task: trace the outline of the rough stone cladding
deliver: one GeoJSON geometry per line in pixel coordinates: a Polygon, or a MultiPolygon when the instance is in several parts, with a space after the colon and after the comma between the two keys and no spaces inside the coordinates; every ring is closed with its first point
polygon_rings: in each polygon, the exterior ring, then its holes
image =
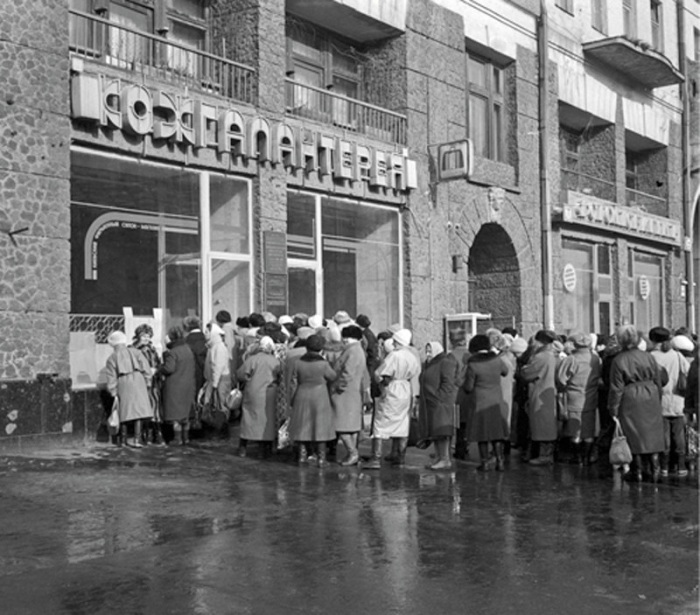
{"type": "Polygon", "coordinates": [[[3,334],[0,344],[0,380],[35,378],[40,373],[68,375],[68,318],[70,295],[69,207],[69,162],[70,122],[68,116],[68,16],[65,2],[57,0],[17,0],[0,3],[0,69],[3,85],[0,101],[0,222],[4,229],[27,229],[15,236],[16,246],[5,233],[0,236],[0,324],[3,334]]]}
{"type": "Polygon", "coordinates": [[[479,306],[507,304],[503,309],[516,315],[516,325],[529,332],[537,327],[541,316],[538,161],[537,61],[533,54],[521,49],[516,60],[507,71],[510,145],[507,164],[478,158],[471,181],[459,179],[437,184],[435,170],[436,144],[467,137],[467,95],[465,77],[465,49],[464,24],[461,17],[426,0],[410,2],[407,19],[406,44],[407,113],[409,129],[409,149],[418,163],[418,187],[408,198],[408,213],[404,216],[406,277],[405,298],[407,325],[414,329],[417,346],[431,339],[442,339],[443,315],[469,311],[471,303],[468,296],[470,252],[479,235],[499,237],[510,251],[509,271],[498,271],[501,261],[485,277],[478,301],[479,306]],[[497,212],[489,198],[491,187],[504,188],[504,197],[497,212]],[[519,276],[520,284],[516,292],[508,288],[519,276]],[[499,227],[503,232],[492,235],[493,227],[499,227]],[[457,257],[457,267],[453,270],[453,257],[457,257]]]}

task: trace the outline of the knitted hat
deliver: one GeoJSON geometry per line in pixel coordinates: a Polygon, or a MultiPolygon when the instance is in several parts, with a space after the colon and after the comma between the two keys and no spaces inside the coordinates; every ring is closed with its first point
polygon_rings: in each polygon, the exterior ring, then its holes
{"type": "Polygon", "coordinates": [[[392,339],[398,344],[402,346],[409,346],[412,338],[412,334],[410,330],[406,329],[400,329],[393,333],[392,339]]]}

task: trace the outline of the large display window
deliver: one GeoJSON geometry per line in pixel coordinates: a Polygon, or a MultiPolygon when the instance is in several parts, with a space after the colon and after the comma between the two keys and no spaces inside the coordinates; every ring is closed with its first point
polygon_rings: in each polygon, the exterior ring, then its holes
{"type": "Polygon", "coordinates": [[[288,193],[288,252],[289,306],[290,314],[301,311],[310,314],[316,313],[332,316],[337,310],[344,310],[353,315],[367,313],[376,328],[382,328],[401,320],[402,277],[400,244],[401,232],[399,212],[393,208],[371,205],[356,201],[331,198],[296,191],[288,193]]]}
{"type": "Polygon", "coordinates": [[[71,154],[71,333],[93,333],[96,344],[104,343],[110,330],[124,329],[124,308],[130,308],[135,317],[148,317],[161,310],[163,332],[189,315],[197,315],[207,320],[216,310],[227,309],[233,314],[248,314],[252,308],[250,185],[248,181],[212,173],[100,154],[76,148],[71,154]]]}
{"type": "Polygon", "coordinates": [[[631,322],[642,332],[647,333],[652,327],[664,325],[664,279],[663,275],[664,261],[662,256],[642,252],[632,249],[629,254],[628,289],[631,322]]]}

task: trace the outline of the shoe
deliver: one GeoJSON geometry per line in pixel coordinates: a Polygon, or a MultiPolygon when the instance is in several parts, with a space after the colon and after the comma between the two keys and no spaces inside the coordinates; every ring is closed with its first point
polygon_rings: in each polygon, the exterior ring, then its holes
{"type": "Polygon", "coordinates": [[[491,470],[491,467],[488,461],[482,461],[478,467],[477,466],[477,471],[482,472],[487,472],[491,470]]]}
{"type": "Polygon", "coordinates": [[[679,477],[685,477],[689,475],[689,473],[687,469],[679,469],[676,475],[679,477]]]}
{"type": "Polygon", "coordinates": [[[669,470],[667,469],[661,469],[660,472],[660,476],[665,478],[669,476],[669,470]]]}
{"type": "Polygon", "coordinates": [[[298,463],[301,465],[307,464],[309,460],[308,451],[305,445],[301,445],[299,448],[299,452],[298,463]]]}
{"type": "Polygon", "coordinates": [[[368,461],[363,463],[362,466],[363,469],[381,469],[381,459],[376,457],[371,457],[368,461]]]}
{"type": "Polygon", "coordinates": [[[398,459],[398,454],[394,453],[390,453],[392,454],[388,454],[382,459],[387,462],[392,463],[398,459]]]}
{"type": "Polygon", "coordinates": [[[238,457],[243,458],[247,457],[247,449],[244,447],[239,447],[237,451],[237,455],[238,457]]]}
{"type": "Polygon", "coordinates": [[[434,471],[439,470],[444,470],[452,468],[452,463],[447,460],[440,459],[433,464],[429,466],[429,469],[434,471]]]}
{"type": "Polygon", "coordinates": [[[132,439],[130,443],[129,441],[126,445],[132,448],[139,449],[143,448],[143,446],[139,440],[137,439],[132,439]]]}
{"type": "Polygon", "coordinates": [[[358,464],[359,460],[359,456],[357,452],[355,452],[350,455],[343,461],[339,464],[344,467],[354,466],[358,464]]]}

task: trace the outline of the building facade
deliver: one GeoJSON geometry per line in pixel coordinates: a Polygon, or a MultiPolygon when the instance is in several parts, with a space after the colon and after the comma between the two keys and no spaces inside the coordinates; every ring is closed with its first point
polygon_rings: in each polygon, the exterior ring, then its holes
{"type": "Polygon", "coordinates": [[[92,433],[104,413],[99,385],[108,332],[148,319],[158,323],[157,336],[190,313],[209,319],[221,308],[239,316],[253,311],[368,314],[378,330],[398,321],[414,330],[417,345],[465,334],[463,320],[448,334],[445,316],[480,313],[479,326],[515,326],[527,336],[545,324],[559,329],[610,332],[616,322],[630,321],[645,330],[658,323],[677,326],[691,320],[687,300],[693,212],[689,195],[699,184],[683,162],[697,145],[697,95],[683,73],[697,68],[697,2],[570,1],[440,0],[327,1],[285,0],[30,0],[0,7],[4,92],[0,138],[0,284],[0,397],[5,441],[18,442],[39,435],[92,433]],[[694,108],[695,136],[685,106],[694,108]]]}

